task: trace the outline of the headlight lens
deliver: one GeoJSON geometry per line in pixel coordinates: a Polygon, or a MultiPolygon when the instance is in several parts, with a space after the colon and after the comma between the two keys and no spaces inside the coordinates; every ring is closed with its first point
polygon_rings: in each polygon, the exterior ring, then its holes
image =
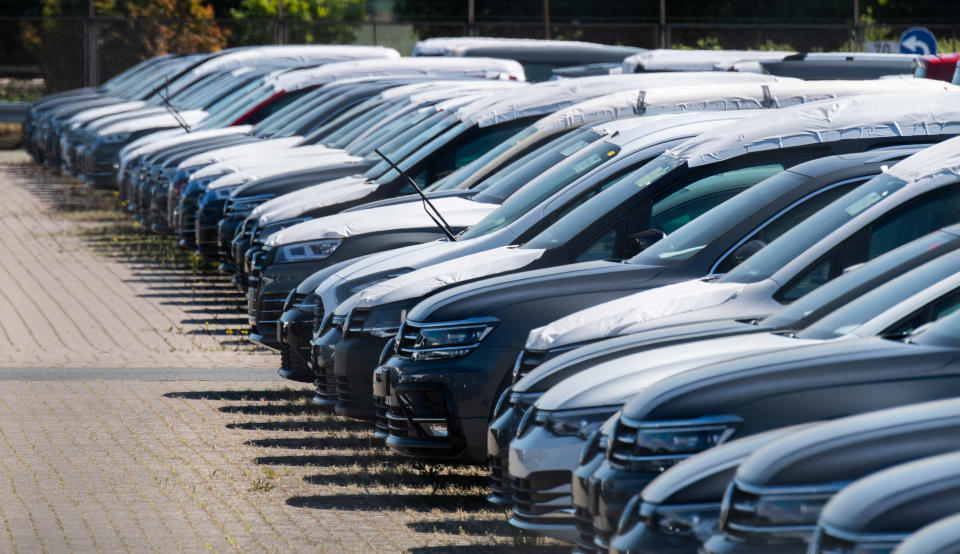
{"type": "Polygon", "coordinates": [[[547,431],[555,436],[561,437],[574,436],[585,440],[596,430],[612,415],[620,408],[614,407],[606,407],[602,408],[551,412],[537,411],[536,416],[536,421],[541,424],[547,431]]]}
{"type": "Polygon", "coordinates": [[[631,471],[644,472],[662,472],[685,458],[723,443],[728,438],[741,426],[742,419],[732,416],[721,416],[675,421],[635,421],[621,416],[615,431],[616,437],[611,443],[608,455],[612,462],[628,466],[631,471]]]}
{"type": "Polygon", "coordinates": [[[209,189],[207,194],[212,194],[214,200],[224,200],[229,197],[230,197],[231,193],[238,187],[221,187],[214,189],[209,189]]]}
{"type": "Polygon", "coordinates": [[[637,509],[641,517],[645,519],[647,523],[666,535],[675,536],[693,537],[702,542],[707,540],[716,530],[721,505],[715,503],[668,505],[655,506],[643,502],[637,509]]]}
{"type": "Polygon", "coordinates": [[[492,319],[485,319],[471,322],[444,324],[432,324],[428,326],[421,326],[416,341],[415,348],[411,355],[412,359],[416,361],[423,360],[447,359],[465,356],[474,350],[479,344],[497,325],[499,321],[492,319]]]}
{"type": "Polygon", "coordinates": [[[131,133],[127,132],[120,132],[122,133],[117,133],[106,135],[100,137],[100,141],[103,143],[111,144],[123,142],[129,139],[131,133]]]}
{"type": "Polygon", "coordinates": [[[342,244],[342,239],[322,239],[320,240],[294,243],[278,247],[274,263],[289,263],[322,260],[328,258],[342,244]]]}

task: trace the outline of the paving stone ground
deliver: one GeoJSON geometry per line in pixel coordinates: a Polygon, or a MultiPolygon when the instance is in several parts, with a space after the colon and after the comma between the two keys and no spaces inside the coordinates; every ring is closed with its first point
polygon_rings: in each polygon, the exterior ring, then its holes
{"type": "Polygon", "coordinates": [[[241,305],[221,279],[110,252],[110,237],[90,237],[90,226],[62,209],[63,179],[24,163],[23,154],[0,154],[0,321],[0,552],[141,552],[202,551],[225,552],[549,552],[566,550],[552,542],[516,536],[505,522],[506,514],[485,504],[485,468],[416,463],[388,452],[364,424],[316,412],[308,391],[275,377],[276,355],[253,348],[240,333],[241,305]]]}

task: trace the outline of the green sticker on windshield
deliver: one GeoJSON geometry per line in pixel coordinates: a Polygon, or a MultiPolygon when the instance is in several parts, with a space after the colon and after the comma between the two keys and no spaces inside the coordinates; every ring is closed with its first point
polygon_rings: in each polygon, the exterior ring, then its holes
{"type": "Polygon", "coordinates": [[[882,196],[876,192],[873,191],[845,208],[845,211],[851,216],[855,216],[881,200],[882,196]]]}
{"type": "Polygon", "coordinates": [[[602,160],[600,156],[594,153],[578,163],[574,167],[574,171],[578,174],[593,167],[602,160]]]}
{"type": "Polygon", "coordinates": [[[582,148],[588,144],[588,142],[582,139],[577,141],[560,151],[560,154],[565,157],[578,151],[582,148]]]}

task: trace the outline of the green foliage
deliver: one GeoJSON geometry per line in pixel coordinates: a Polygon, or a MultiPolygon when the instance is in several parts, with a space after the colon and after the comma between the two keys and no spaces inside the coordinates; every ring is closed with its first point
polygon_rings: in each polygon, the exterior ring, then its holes
{"type": "MultiPolygon", "coordinates": [[[[294,43],[354,43],[359,24],[367,20],[366,4],[365,0],[283,0],[283,17],[287,21],[285,42],[294,43]]],[[[238,7],[230,10],[230,16],[239,19],[277,19],[279,0],[241,0],[238,7]]],[[[237,37],[237,43],[243,43],[241,37],[237,37]]],[[[256,29],[250,29],[249,33],[255,33],[256,29]]]]}

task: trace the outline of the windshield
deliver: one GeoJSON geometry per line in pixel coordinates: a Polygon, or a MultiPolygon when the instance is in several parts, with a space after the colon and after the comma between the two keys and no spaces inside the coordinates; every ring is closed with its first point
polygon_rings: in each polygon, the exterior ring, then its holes
{"type": "Polygon", "coordinates": [[[399,134],[418,124],[433,114],[429,107],[413,106],[403,110],[399,116],[385,122],[374,123],[374,130],[365,136],[361,134],[359,139],[347,146],[351,152],[356,152],[358,156],[368,156],[374,148],[386,143],[399,134]]]}
{"type": "Polygon", "coordinates": [[[231,124],[254,107],[264,102],[278,93],[271,85],[263,85],[261,80],[256,80],[249,85],[241,88],[213,105],[208,111],[209,115],[199,124],[195,126],[196,130],[217,128],[226,126],[231,124]],[[251,84],[254,89],[248,94],[240,94],[235,101],[229,101],[230,98],[248,89],[251,84]]]}
{"type": "Polygon", "coordinates": [[[317,128],[316,132],[321,135],[325,135],[324,142],[333,147],[343,148],[356,136],[368,127],[372,121],[376,121],[385,118],[398,109],[401,105],[396,101],[386,102],[378,95],[359,104],[339,115],[331,121],[317,128]]]}
{"type": "Polygon", "coordinates": [[[632,261],[636,263],[662,265],[682,262],[690,258],[720,236],[742,221],[745,216],[754,212],[757,207],[764,206],[795,186],[796,182],[805,180],[796,174],[781,173],[782,168],[777,165],[766,165],[727,172],[713,177],[710,179],[733,181],[748,181],[768,175],[768,178],[707,211],[688,225],[683,225],[636,256],[632,261]]]}
{"type": "MultiPolygon", "coordinates": [[[[412,152],[455,124],[460,123],[455,111],[440,111],[406,131],[395,137],[378,149],[388,156],[393,163],[398,164],[412,152]]],[[[372,152],[365,157],[366,162],[379,162],[365,174],[365,178],[375,180],[386,172],[391,167],[376,152],[372,152]]]]}
{"type": "Polygon", "coordinates": [[[817,313],[832,303],[845,298],[862,286],[889,274],[900,266],[936,249],[955,237],[945,233],[932,233],[880,256],[869,262],[830,281],[798,299],[783,309],[769,316],[762,321],[765,326],[784,327],[792,327],[805,320],[816,319],[823,315],[817,313]]]}
{"type": "Polygon", "coordinates": [[[602,215],[607,213],[614,207],[625,203],[642,189],[685,163],[684,161],[668,154],[662,154],[636,170],[629,173],[612,183],[607,189],[580,205],[527,243],[526,247],[549,249],[566,243],[596,222],[602,215]]]}
{"type": "Polygon", "coordinates": [[[887,282],[829,314],[799,332],[796,336],[803,339],[826,340],[836,338],[853,332],[860,326],[899,303],[955,274],[960,260],[960,252],[954,251],[903,274],[887,282]]]}
{"type": "Polygon", "coordinates": [[[516,134],[489,151],[479,158],[437,181],[431,188],[431,190],[448,190],[459,187],[466,177],[472,174],[529,137],[533,136],[537,130],[534,126],[530,126],[516,134]]]}
{"type": "Polygon", "coordinates": [[[937,320],[936,324],[922,328],[923,330],[910,337],[910,342],[914,342],[920,344],[930,344],[956,347],[960,338],[960,311],[953,311],[952,313],[948,313],[941,314],[942,319],[937,320]]]}
{"type": "Polygon", "coordinates": [[[333,90],[327,87],[321,87],[304,96],[301,101],[290,105],[266,118],[255,126],[251,132],[256,136],[262,137],[279,136],[290,136],[278,134],[279,131],[285,130],[286,126],[297,123],[300,118],[308,116],[312,109],[324,101],[325,97],[333,94],[333,90]]]}
{"type": "MultiPolygon", "coordinates": [[[[505,202],[500,206],[462,234],[463,239],[479,237],[506,227],[573,182],[614,157],[620,152],[620,146],[604,141],[599,144],[592,144],[600,135],[590,130],[585,138],[589,141],[562,141],[574,150],[565,154],[566,149],[556,150],[547,153],[530,162],[524,169],[535,173],[534,178],[529,181],[519,181],[515,183],[520,188],[503,200],[496,200],[491,191],[505,183],[511,183],[511,180],[504,180],[486,190],[473,199],[479,202],[505,202]],[[544,163],[549,169],[544,170],[544,163]]],[[[509,192],[502,189],[500,193],[509,192]]]]}
{"type": "Polygon", "coordinates": [[[747,283],[756,282],[769,278],[778,270],[810,248],[821,239],[894,192],[906,185],[904,180],[883,173],[848,193],[785,233],[722,277],[719,281],[747,283]]]}

